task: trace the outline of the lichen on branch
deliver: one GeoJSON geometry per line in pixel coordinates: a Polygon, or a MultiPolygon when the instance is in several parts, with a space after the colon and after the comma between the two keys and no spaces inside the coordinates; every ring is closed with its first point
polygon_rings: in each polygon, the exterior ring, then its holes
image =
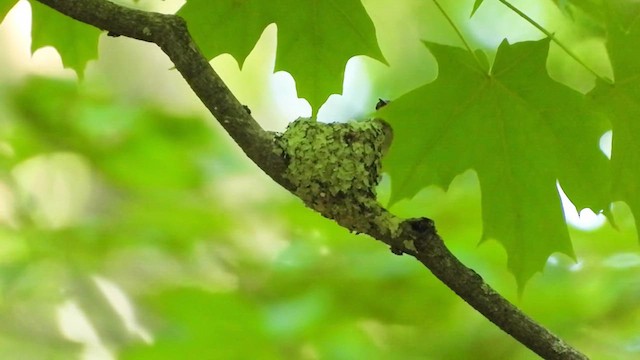
{"type": "Polygon", "coordinates": [[[365,232],[371,229],[397,229],[398,225],[390,223],[392,217],[381,207],[376,198],[376,189],[381,177],[383,151],[390,134],[390,127],[382,120],[377,119],[344,123],[323,123],[307,118],[300,118],[288,125],[285,132],[275,137],[276,145],[288,166],[284,176],[293,184],[295,194],[303,200],[306,205],[352,231],[365,232]]]}

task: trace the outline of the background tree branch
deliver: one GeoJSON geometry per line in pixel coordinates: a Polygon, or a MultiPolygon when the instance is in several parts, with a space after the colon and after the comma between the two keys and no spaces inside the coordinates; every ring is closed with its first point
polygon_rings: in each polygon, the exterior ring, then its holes
{"type": "MultiPolygon", "coordinates": [[[[120,6],[105,0],[37,0],[43,4],[77,20],[107,31],[113,36],[119,35],[157,44],[171,60],[195,93],[224,128],[250,159],[278,183],[294,193],[294,188],[284,175],[288,165],[278,153],[273,134],[262,129],[231,92],[198,49],[188,32],[185,21],[178,16],[141,11],[120,6]]],[[[370,207],[366,210],[384,214],[401,225],[398,232],[376,223],[360,222],[355,223],[338,218],[333,219],[350,230],[365,233],[389,245],[398,254],[406,253],[413,256],[428,268],[433,274],[473,307],[503,330],[542,357],[548,359],[586,359],[587,357],[567,344],[547,329],[534,321],[496,292],[476,273],[462,264],[447,248],[438,234],[432,221],[425,218],[403,220],[395,217],[379,206],[370,207]]]]}

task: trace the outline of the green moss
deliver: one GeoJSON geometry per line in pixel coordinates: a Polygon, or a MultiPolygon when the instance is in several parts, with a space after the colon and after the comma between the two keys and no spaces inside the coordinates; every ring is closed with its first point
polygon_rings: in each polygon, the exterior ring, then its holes
{"type": "Polygon", "coordinates": [[[276,136],[276,142],[288,163],[286,177],[295,187],[295,193],[310,207],[354,231],[365,231],[376,223],[385,222],[386,212],[377,202],[375,189],[380,179],[382,151],[387,138],[388,124],[378,120],[344,123],[321,123],[311,119],[300,118],[289,125],[285,133],[276,136]]]}

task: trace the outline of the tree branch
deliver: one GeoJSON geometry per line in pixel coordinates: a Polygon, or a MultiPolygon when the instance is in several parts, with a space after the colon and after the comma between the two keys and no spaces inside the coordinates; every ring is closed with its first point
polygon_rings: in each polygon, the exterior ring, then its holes
{"type": "MultiPolygon", "coordinates": [[[[119,35],[157,44],[168,56],[195,93],[249,158],[278,183],[292,192],[296,190],[286,177],[287,163],[280,155],[272,133],[263,130],[244,108],[211,67],[189,34],[184,20],[177,16],[141,11],[120,6],[105,0],[36,0],[79,21],[108,31],[113,35],[119,35]]],[[[367,204],[361,214],[363,218],[370,218],[372,213],[390,220],[386,222],[370,221],[356,221],[334,218],[338,223],[352,231],[363,232],[389,245],[396,254],[406,253],[413,256],[423,264],[439,279],[474,308],[507,333],[545,359],[586,359],[588,358],[524,314],[484,282],[481,276],[465,266],[448,250],[431,220],[424,218],[403,220],[396,217],[380,206],[367,204]],[[400,224],[395,230],[383,224],[400,224]]],[[[330,213],[320,211],[324,216],[333,217],[330,213]]]]}
{"type": "Polygon", "coordinates": [[[282,158],[274,152],[273,136],[261,128],[231,92],[201,53],[188,32],[185,21],[178,16],[142,11],[128,8],[103,0],[48,0],[40,2],[74,19],[107,31],[112,35],[119,35],[157,44],[171,60],[198,97],[250,159],[257,164],[278,183],[291,190],[287,180],[282,177],[286,166],[282,158]]]}

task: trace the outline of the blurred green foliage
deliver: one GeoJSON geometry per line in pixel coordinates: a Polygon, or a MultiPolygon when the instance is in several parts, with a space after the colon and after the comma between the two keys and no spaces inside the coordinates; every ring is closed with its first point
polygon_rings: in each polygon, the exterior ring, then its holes
{"type": "MultiPolygon", "coordinates": [[[[217,127],[201,117],[168,112],[167,107],[118,94],[109,88],[44,77],[29,77],[0,88],[0,359],[68,359],[81,358],[166,359],[184,358],[215,359],[536,359],[534,355],[479,315],[411,258],[393,256],[383,244],[348,232],[309,210],[256,169],[217,127]]],[[[402,217],[430,216],[453,252],[519,307],[594,359],[637,359],[640,352],[639,309],[640,263],[633,217],[626,205],[615,202],[612,211],[619,230],[607,225],[592,231],[570,230],[578,264],[563,255],[554,255],[518,298],[514,279],[506,270],[507,258],[503,248],[494,240],[478,245],[482,232],[478,178],[473,171],[456,176],[446,192],[430,186],[412,198],[395,203],[392,210],[402,217]]],[[[372,110],[377,97],[395,98],[435,77],[438,68],[420,39],[458,46],[456,35],[428,1],[404,1],[391,13],[385,0],[368,0],[362,2],[379,30],[378,39],[390,67],[371,66],[367,75],[368,96],[372,110]]],[[[470,1],[441,1],[474,47],[491,48],[506,36],[513,42],[521,40],[524,25],[491,20],[507,16],[487,1],[468,22],[470,1]]],[[[571,34],[547,6],[542,21],[561,38],[586,38],[603,32],[593,19],[593,2],[557,2],[577,20],[588,24],[582,32],[571,34]]],[[[576,65],[551,47],[548,61],[550,74],[581,89],[593,86],[576,65]]],[[[597,64],[602,53],[587,45],[585,61],[597,64]]],[[[390,186],[387,178],[379,190],[381,200],[388,203],[390,186]]],[[[0,10],[15,2],[0,1],[0,10]]],[[[151,78],[146,87],[159,86],[151,78]]]]}
{"type": "MultiPolygon", "coordinates": [[[[355,236],[309,210],[253,168],[236,150],[202,119],[169,114],[151,106],[129,104],[105,90],[86,89],[71,82],[44,78],[28,78],[20,85],[3,87],[2,107],[5,118],[0,128],[3,147],[11,150],[2,154],[2,184],[8,188],[14,212],[3,220],[0,232],[0,357],[11,358],[20,353],[24,359],[74,358],[91,350],[87,342],[66,332],[60,309],[71,301],[82,311],[103,347],[125,359],[172,359],[186,356],[207,359],[253,358],[268,359],[535,359],[534,355],[493,326],[445,288],[411,258],[393,256],[384,245],[363,236],[355,236]],[[88,169],[88,178],[40,178],[54,192],[69,186],[67,202],[83,201],[78,212],[61,223],[46,222],[40,214],[47,197],[33,197],[23,172],[15,171],[36,158],[49,159],[48,170],[67,166],[73,158],[88,169]],[[95,278],[106,278],[128,297],[139,325],[151,334],[152,342],[131,328],[95,278]],[[73,198],[84,180],[91,189],[85,200],[73,198]]],[[[622,233],[608,227],[589,233],[575,231],[573,236],[580,259],[579,267],[563,256],[548,264],[544,274],[535,276],[522,298],[515,296],[514,282],[504,269],[506,258],[501,248],[492,242],[477,247],[480,231],[478,184],[474,173],[468,172],[456,178],[447,193],[428,187],[411,201],[401,201],[392,208],[401,216],[431,215],[454,252],[531,315],[597,359],[629,359],[637,357],[639,338],[636,330],[639,264],[628,209],[616,207],[622,233]]],[[[382,200],[390,195],[386,181],[380,188],[382,200]]]]}

